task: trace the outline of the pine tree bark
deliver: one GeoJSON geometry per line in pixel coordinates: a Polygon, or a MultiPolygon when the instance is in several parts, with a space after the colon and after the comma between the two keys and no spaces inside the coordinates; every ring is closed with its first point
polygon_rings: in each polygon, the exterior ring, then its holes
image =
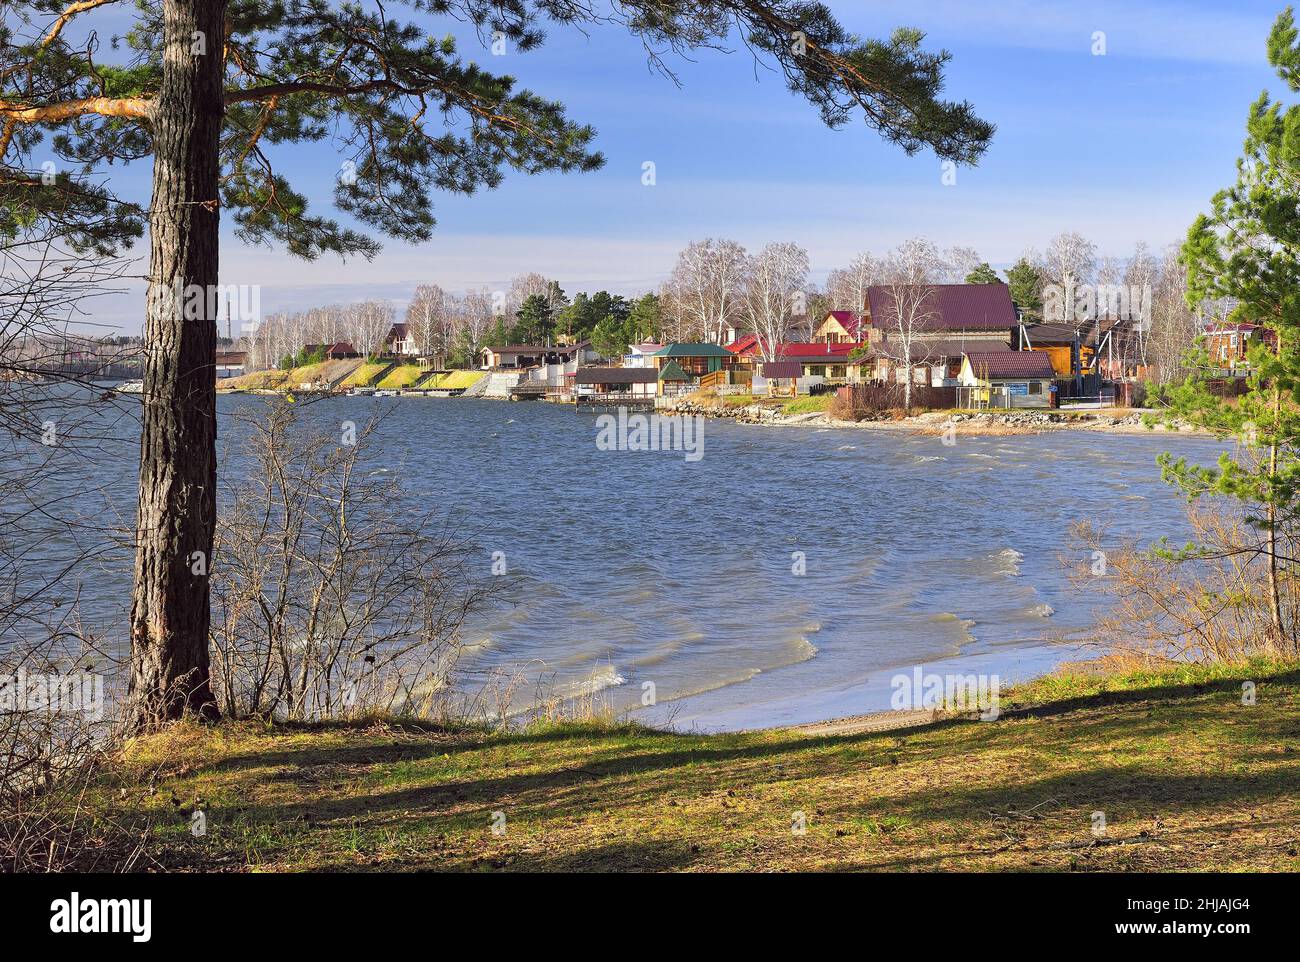
{"type": "Polygon", "coordinates": [[[223,116],[223,28],[226,0],[164,0],[163,78],[151,111],[154,157],[150,226],[151,258],[148,302],[135,571],[131,616],[131,661],[127,727],[137,732],[192,712],[211,718],[217,714],[209,678],[209,580],[215,521],[215,373],[216,317],[211,314],[219,267],[218,206],[219,140],[223,116]]]}

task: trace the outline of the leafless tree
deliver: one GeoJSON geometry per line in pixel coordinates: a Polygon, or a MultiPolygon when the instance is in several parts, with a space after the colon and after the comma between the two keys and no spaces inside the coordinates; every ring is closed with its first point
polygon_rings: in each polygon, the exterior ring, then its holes
{"type": "Polygon", "coordinates": [[[560,302],[561,288],[557,282],[537,272],[529,272],[512,278],[506,306],[506,315],[512,315],[517,312],[527,298],[534,295],[539,295],[546,299],[549,306],[553,312],[557,311],[563,306],[560,302]]]}
{"type": "Polygon", "coordinates": [[[944,268],[943,257],[931,242],[923,238],[914,238],[904,242],[888,255],[885,276],[886,302],[880,318],[873,317],[873,325],[880,327],[885,334],[877,348],[895,370],[902,374],[905,412],[911,413],[915,366],[930,358],[927,348],[938,314],[938,300],[934,285],[944,268]]]}
{"type": "Polygon", "coordinates": [[[494,322],[493,301],[493,294],[490,289],[484,287],[477,291],[467,291],[460,302],[459,309],[453,319],[456,343],[464,349],[469,358],[473,358],[481,348],[486,337],[494,322]]]}
{"type": "Polygon", "coordinates": [[[327,437],[299,426],[294,405],[281,402],[239,415],[238,428],[251,469],[233,481],[219,528],[213,574],[214,622],[213,646],[214,688],[226,717],[259,716],[302,720],[350,716],[374,711],[415,712],[426,710],[449,691],[465,619],[489,601],[493,581],[473,545],[432,515],[414,510],[393,477],[368,470],[367,449],[375,424],[327,437]]]}
{"type": "MultiPolygon", "coordinates": [[[[1183,359],[1201,331],[1198,315],[1187,305],[1186,271],[1178,261],[1178,247],[1172,245],[1166,249],[1155,274],[1150,308],[1149,331],[1145,339],[1143,360],[1147,367],[1147,378],[1157,384],[1164,384],[1180,378],[1185,374],[1183,359]]],[[[1216,312],[1207,304],[1203,310],[1212,315],[1216,312]]]]}
{"type": "Polygon", "coordinates": [[[760,354],[765,361],[775,360],[782,344],[788,340],[792,319],[797,314],[801,316],[807,312],[803,302],[806,297],[807,277],[809,263],[807,251],[793,243],[772,243],[750,259],[745,275],[743,298],[745,317],[751,331],[757,335],[760,354]]]}
{"type": "Polygon", "coordinates": [[[972,247],[954,246],[943,252],[940,264],[936,272],[936,282],[946,284],[965,284],[966,277],[984,261],[981,255],[972,247]]]}
{"type": "Polygon", "coordinates": [[[419,353],[425,357],[446,351],[450,345],[453,320],[458,308],[454,297],[435,284],[417,286],[407,309],[406,322],[409,336],[413,338],[419,353]]]}
{"type": "Polygon", "coordinates": [[[1059,288],[1060,298],[1046,298],[1045,319],[1051,321],[1062,321],[1072,324],[1077,323],[1077,285],[1093,283],[1096,269],[1096,245],[1075,231],[1067,231],[1054,236],[1050,241],[1038,266],[1047,284],[1055,285],[1059,288]]]}
{"type": "Polygon", "coordinates": [[[349,306],[348,326],[351,331],[351,341],[358,351],[367,358],[381,353],[385,339],[394,324],[395,314],[392,304],[385,301],[366,301],[349,306]]]}
{"type": "Polygon", "coordinates": [[[726,329],[736,323],[743,309],[743,292],[748,259],[744,248],[735,241],[711,238],[690,243],[679,255],[669,282],[672,291],[671,308],[680,328],[676,336],[686,339],[701,339],[721,343],[725,338],[726,329]]]}
{"type": "Polygon", "coordinates": [[[861,314],[865,312],[868,287],[881,282],[884,264],[867,251],[855,257],[846,268],[833,270],[828,274],[826,295],[830,302],[832,310],[846,310],[861,314]]]}

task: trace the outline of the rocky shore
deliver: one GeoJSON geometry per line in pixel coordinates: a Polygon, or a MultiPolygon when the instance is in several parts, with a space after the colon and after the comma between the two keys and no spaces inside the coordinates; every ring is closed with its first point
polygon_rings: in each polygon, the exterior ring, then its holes
{"type": "Polygon", "coordinates": [[[787,415],[777,406],[761,404],[729,406],[719,401],[684,399],[662,413],[693,415],[732,420],[740,423],[779,426],[803,426],[908,431],[925,434],[940,434],[948,430],[960,435],[1001,435],[1038,433],[1060,430],[1085,430],[1118,433],[1201,433],[1187,425],[1169,429],[1161,424],[1150,428],[1143,422],[1143,416],[1154,412],[1132,409],[1065,411],[1048,409],[985,411],[933,411],[907,417],[888,412],[874,413],[859,421],[837,419],[825,413],[815,412],[787,415]]]}

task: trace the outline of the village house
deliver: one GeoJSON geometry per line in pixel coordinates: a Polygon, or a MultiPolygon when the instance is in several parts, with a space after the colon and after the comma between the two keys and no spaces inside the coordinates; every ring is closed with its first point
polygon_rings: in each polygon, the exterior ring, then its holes
{"type": "Polygon", "coordinates": [[[215,360],[216,379],[220,379],[241,376],[246,372],[247,364],[247,352],[238,351],[236,352],[217,352],[215,360]]]}
{"type": "Polygon", "coordinates": [[[1055,374],[1050,357],[1043,351],[1002,351],[969,352],[964,355],[959,378],[958,405],[964,407],[1038,408],[1052,406],[1051,389],[1055,374]]]}
{"type": "Polygon", "coordinates": [[[326,360],[336,360],[357,358],[361,356],[350,342],[340,341],[329,344],[306,344],[303,349],[305,355],[313,357],[318,356],[326,360]]]}
{"type": "Polygon", "coordinates": [[[1091,363],[1093,347],[1085,343],[1078,328],[1064,323],[1045,323],[1033,325],[1021,325],[1013,335],[1012,344],[1016,350],[1031,350],[1045,353],[1050,358],[1055,374],[1060,378],[1071,378],[1077,376],[1084,367],[1091,363]]]}
{"type": "MultiPolygon", "coordinates": [[[[979,339],[975,341],[918,338],[912,342],[908,353],[913,383],[924,386],[939,387],[953,387],[958,385],[964,355],[973,343],[987,350],[1008,351],[1008,342],[979,339]]],[[[848,379],[850,383],[902,383],[906,376],[901,347],[885,339],[871,346],[863,353],[848,362],[848,379]]]]}
{"type": "Polygon", "coordinates": [[[754,379],[754,393],[766,392],[769,397],[796,397],[799,392],[799,380],[804,377],[804,368],[800,361],[782,361],[764,362],[759,367],[759,376],[754,379]]]}
{"type": "Polygon", "coordinates": [[[675,360],[670,360],[658,370],[659,394],[664,395],[672,395],[684,393],[692,389],[695,380],[675,360]]]}
{"type": "Polygon", "coordinates": [[[736,362],[736,355],[718,344],[698,343],[675,343],[666,345],[652,355],[656,366],[661,372],[669,362],[675,362],[682,371],[693,378],[699,378],[712,373],[732,368],[736,362]]]}
{"type": "Polygon", "coordinates": [[[495,347],[484,347],[479,351],[480,368],[484,370],[519,370],[551,364],[576,364],[580,366],[598,359],[598,355],[592,350],[589,340],[577,344],[564,346],[517,345],[495,347]]]}
{"type": "Polygon", "coordinates": [[[653,367],[588,367],[578,369],[574,377],[574,395],[579,398],[597,395],[625,396],[636,399],[653,398],[658,392],[659,374],[653,367]]]}
{"type": "Polygon", "coordinates": [[[392,325],[385,339],[385,352],[390,355],[402,356],[415,356],[419,354],[419,350],[415,340],[411,333],[407,324],[403,322],[399,322],[392,325]]]}
{"type": "Polygon", "coordinates": [[[814,332],[812,340],[816,342],[857,344],[867,340],[866,325],[861,314],[851,311],[837,311],[829,312],[814,332]]]}
{"type": "Polygon", "coordinates": [[[1250,346],[1257,343],[1276,344],[1276,338],[1272,331],[1262,326],[1248,322],[1213,323],[1206,328],[1203,337],[1203,344],[1212,364],[1217,364],[1223,370],[1244,374],[1249,370],[1247,355],[1250,346]]]}
{"type": "Polygon", "coordinates": [[[865,321],[867,328],[879,330],[881,337],[897,336],[899,323],[895,306],[896,300],[904,303],[916,297],[917,311],[903,311],[905,324],[916,337],[950,340],[1006,342],[1020,321],[1005,284],[940,284],[921,287],[881,285],[868,287],[865,321]]]}
{"type": "MultiPolygon", "coordinates": [[[[846,342],[783,342],[772,352],[774,361],[792,361],[802,364],[801,376],[807,378],[820,376],[831,383],[845,383],[848,379],[849,356],[858,345],[846,342]]],[[[763,358],[763,343],[757,335],[747,334],[725,346],[736,358],[735,368],[755,372],[763,358]]]]}
{"type": "Polygon", "coordinates": [[[644,367],[651,368],[655,367],[653,356],[665,346],[662,344],[648,341],[629,346],[628,351],[623,357],[622,366],[637,368],[644,367]]]}
{"type": "Polygon", "coordinates": [[[827,342],[823,343],[789,343],[778,345],[775,360],[800,364],[802,378],[820,377],[824,382],[839,384],[846,383],[848,379],[849,356],[859,345],[849,342],[827,342]]]}

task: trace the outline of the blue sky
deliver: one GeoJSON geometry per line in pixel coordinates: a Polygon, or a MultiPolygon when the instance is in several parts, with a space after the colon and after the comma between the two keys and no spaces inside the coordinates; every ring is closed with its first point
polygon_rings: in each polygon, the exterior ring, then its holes
{"type": "MultiPolygon", "coordinates": [[[[594,28],[588,35],[557,29],[539,51],[476,60],[567,106],[571,116],[594,125],[608,164],[595,174],[526,176],[511,173],[495,192],[438,199],[435,239],[417,246],[389,242],[375,261],[329,257],[307,264],[274,249],[246,247],[228,236],[223,252],[223,283],[260,284],[264,311],[375,297],[404,301],[416,284],[433,282],[455,291],[483,285],[499,289],[512,275],[535,269],[556,278],[569,293],[603,288],[630,295],[655,287],[670,271],[676,251],[694,238],[728,235],[755,249],[770,241],[794,241],[809,249],[815,282],[862,250],[879,252],[920,233],[942,246],[970,246],[999,266],[1065,228],[1091,236],[1103,254],[1126,257],[1137,240],[1160,246],[1179,239],[1215,190],[1231,182],[1248,104],[1265,88],[1284,94],[1263,58],[1266,32],[1283,5],[1276,0],[1224,2],[1056,2],[1052,0],[827,0],[847,27],[864,35],[883,35],[902,24],[927,31],[927,47],[951,50],[947,96],[971,101],[999,130],[979,167],[960,169],[955,186],[943,185],[939,161],[930,153],[908,157],[857,122],[834,132],[742,48],[730,54],[703,51],[693,62],[674,61],[681,87],[650,71],[638,41],[613,28],[594,28]],[[641,184],[643,162],[656,163],[657,185],[641,184]],[[1094,31],[1105,32],[1106,55],[1092,55],[1094,31]]],[[[327,144],[281,148],[276,161],[319,206],[327,205],[340,159],[327,144]]],[[[131,332],[139,328],[135,294],[100,300],[95,311],[131,332]]],[[[126,193],[147,192],[148,166],[140,165],[113,181],[126,193]]]]}

